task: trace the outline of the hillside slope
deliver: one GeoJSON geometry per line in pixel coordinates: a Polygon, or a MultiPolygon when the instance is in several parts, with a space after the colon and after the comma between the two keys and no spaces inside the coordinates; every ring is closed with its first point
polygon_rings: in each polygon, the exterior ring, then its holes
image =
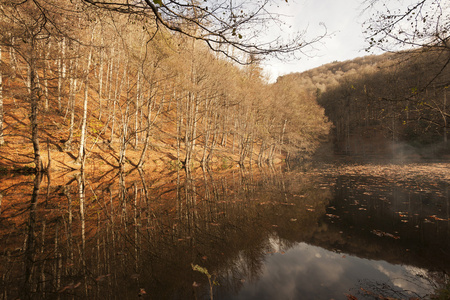
{"type": "Polygon", "coordinates": [[[378,56],[369,56],[343,62],[334,62],[306,72],[287,75],[279,79],[279,81],[293,81],[316,94],[318,103],[324,107],[326,115],[333,123],[333,139],[336,153],[351,154],[365,157],[380,156],[395,158],[422,158],[441,157],[448,154],[449,107],[447,100],[450,96],[448,90],[450,82],[449,52],[437,49],[428,51],[389,53],[378,56]]]}

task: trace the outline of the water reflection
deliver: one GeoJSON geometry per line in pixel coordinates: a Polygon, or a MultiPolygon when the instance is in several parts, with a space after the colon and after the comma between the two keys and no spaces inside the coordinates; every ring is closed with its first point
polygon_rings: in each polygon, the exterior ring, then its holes
{"type": "Polygon", "coordinates": [[[142,172],[106,174],[101,178],[88,178],[83,174],[69,174],[45,178],[17,177],[3,178],[1,188],[0,245],[0,299],[50,299],[54,298],[125,299],[141,296],[150,299],[211,299],[211,285],[215,299],[288,299],[301,297],[345,299],[347,294],[370,297],[389,289],[389,296],[407,295],[404,290],[412,290],[422,295],[430,292],[431,275],[437,278],[449,270],[449,262],[445,254],[449,252],[448,191],[447,186],[433,186],[434,190],[418,191],[364,178],[326,176],[319,172],[281,172],[272,169],[250,174],[242,171],[223,174],[204,173],[198,174],[175,173],[171,176],[157,177],[142,172]],[[193,271],[192,265],[202,266],[206,272],[193,271]]]}
{"type": "Polygon", "coordinates": [[[267,257],[262,271],[257,281],[244,285],[237,295],[225,295],[219,299],[345,299],[347,295],[353,295],[361,299],[371,296],[378,300],[378,295],[385,295],[396,296],[400,299],[408,299],[415,294],[408,295],[403,291],[410,290],[422,295],[429,293],[429,281],[417,275],[427,275],[424,271],[416,268],[408,269],[398,265],[393,265],[383,261],[373,261],[330,251],[303,243],[299,243],[284,253],[276,253],[267,257]]]}

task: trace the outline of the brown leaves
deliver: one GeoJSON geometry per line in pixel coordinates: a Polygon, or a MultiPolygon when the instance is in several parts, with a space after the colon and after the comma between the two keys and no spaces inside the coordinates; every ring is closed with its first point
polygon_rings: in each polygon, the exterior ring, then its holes
{"type": "Polygon", "coordinates": [[[140,288],[138,295],[140,297],[147,294],[144,288],[140,288]]]}
{"type": "Polygon", "coordinates": [[[389,237],[395,239],[400,239],[400,237],[389,233],[384,232],[380,230],[372,230],[371,232],[376,235],[380,237],[385,237],[383,236],[389,237]]]}

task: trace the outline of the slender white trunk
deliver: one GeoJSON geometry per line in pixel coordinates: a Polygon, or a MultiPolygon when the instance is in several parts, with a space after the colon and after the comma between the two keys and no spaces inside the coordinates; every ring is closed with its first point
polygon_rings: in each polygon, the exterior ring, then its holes
{"type": "Polygon", "coordinates": [[[45,110],[48,110],[49,105],[49,101],[48,82],[48,76],[47,72],[50,68],[49,60],[49,56],[51,45],[50,41],[49,43],[48,41],[47,49],[45,50],[44,59],[43,76],[44,86],[43,86],[45,101],[44,106],[45,110]]]}
{"type": "Polygon", "coordinates": [[[70,110],[70,115],[69,136],[65,145],[67,149],[71,149],[71,145],[73,137],[74,126],[75,104],[75,96],[77,92],[77,79],[75,73],[75,69],[77,65],[77,59],[75,59],[75,62],[72,62],[72,66],[69,70],[70,74],[69,87],[69,105],[68,109],[70,110]]]}
{"type": "MultiPolygon", "coordinates": [[[[4,143],[3,130],[3,121],[4,117],[3,108],[3,75],[0,67],[0,145],[3,145],[4,143]]],[[[2,62],[2,49],[0,44],[0,65],[2,62]]]]}
{"type": "Polygon", "coordinates": [[[127,67],[126,66],[124,73],[124,77],[126,77],[126,89],[127,93],[126,106],[124,114],[122,116],[122,127],[120,141],[119,163],[120,168],[123,168],[125,163],[126,152],[128,141],[129,143],[128,136],[128,126],[130,117],[129,114],[130,103],[131,101],[128,96],[129,86],[130,79],[127,71],[127,67]]]}
{"type": "Polygon", "coordinates": [[[10,36],[11,42],[11,47],[9,47],[10,66],[12,71],[11,74],[11,78],[14,79],[16,78],[17,72],[17,60],[14,47],[14,37],[10,36]]]}
{"type": "Polygon", "coordinates": [[[139,123],[139,112],[141,92],[141,82],[140,71],[139,69],[137,76],[137,83],[136,98],[135,121],[135,143],[134,147],[135,149],[138,147],[139,133],[138,135],[139,123]]]}
{"type": "Polygon", "coordinates": [[[66,68],[64,58],[65,60],[65,38],[63,38],[61,42],[61,56],[58,61],[58,98],[57,96],[58,102],[58,109],[61,110],[61,102],[63,90],[63,81],[65,77],[66,68]]]}
{"type": "MultiPolygon", "coordinates": [[[[85,90],[84,91],[83,115],[82,120],[81,132],[79,152],[77,160],[77,162],[82,164],[81,165],[82,169],[84,168],[85,156],[86,129],[87,119],[88,94],[89,88],[89,74],[91,65],[92,57],[92,47],[91,47],[89,52],[86,70],[86,73],[84,83],[85,90]]],[[[91,40],[92,42],[94,30],[92,34],[91,40]]]]}
{"type": "MultiPolygon", "coordinates": [[[[102,99],[103,93],[102,94],[103,86],[103,63],[104,59],[103,57],[104,51],[103,47],[100,51],[100,60],[99,65],[100,63],[99,70],[99,89],[98,93],[99,103],[99,110],[98,119],[101,120],[102,113],[103,109],[103,103],[102,99]]],[[[103,38],[102,41],[103,43],[103,38]]]]}

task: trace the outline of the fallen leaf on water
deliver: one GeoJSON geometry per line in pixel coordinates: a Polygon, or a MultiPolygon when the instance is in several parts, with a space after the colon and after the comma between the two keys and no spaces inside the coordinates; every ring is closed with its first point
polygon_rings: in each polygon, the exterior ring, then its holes
{"type": "Polygon", "coordinates": [[[138,296],[141,296],[147,294],[145,290],[146,289],[140,288],[138,296]]]}
{"type": "Polygon", "coordinates": [[[435,220],[442,221],[446,221],[449,219],[444,219],[440,218],[435,215],[432,215],[428,217],[431,218],[435,220]]]}
{"type": "Polygon", "coordinates": [[[331,214],[326,214],[327,217],[334,218],[339,218],[339,216],[331,214]]]}
{"type": "Polygon", "coordinates": [[[385,236],[396,239],[400,239],[400,237],[389,233],[384,232],[380,230],[372,230],[371,232],[376,235],[380,237],[384,237],[385,236]]]}
{"type": "Polygon", "coordinates": [[[200,285],[200,284],[194,281],[192,285],[194,287],[199,287],[200,285]]]}
{"type": "Polygon", "coordinates": [[[291,219],[289,220],[293,222],[297,221],[298,220],[293,218],[291,219]]]}
{"type": "Polygon", "coordinates": [[[408,212],[395,212],[401,217],[408,217],[408,212]]]}

